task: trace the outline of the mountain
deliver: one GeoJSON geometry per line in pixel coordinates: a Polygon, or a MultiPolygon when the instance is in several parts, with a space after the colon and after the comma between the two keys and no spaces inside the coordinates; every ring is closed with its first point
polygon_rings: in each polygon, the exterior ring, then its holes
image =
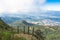
{"type": "Polygon", "coordinates": [[[34,24],[26,22],[27,21],[23,20],[22,23],[28,26],[33,26],[34,24]]]}
{"type": "Polygon", "coordinates": [[[25,14],[25,15],[23,11],[22,13],[17,13],[17,14],[9,14],[8,13],[3,15],[3,16],[1,16],[2,18],[6,23],[11,24],[14,22],[18,21],[18,20],[26,20],[26,21],[30,21],[30,22],[38,22],[39,25],[39,22],[42,24],[44,23],[44,24],[48,24],[51,25],[51,24],[54,25],[55,24],[56,25],[56,24],[59,25],[60,24],[60,15],[59,14],[60,14],[60,11],[47,11],[47,12],[30,12],[25,14]],[[43,23],[42,23],[43,20],[43,23]],[[45,20],[47,20],[45,21],[45,20]],[[47,21],[47,22],[46,22],[47,21]]]}
{"type": "Polygon", "coordinates": [[[11,23],[13,24],[8,24],[11,26],[15,28],[16,27],[21,26],[19,27],[28,26],[34,26],[36,24],[28,23],[27,21],[23,20],[19,20],[15,22],[11,23]]]}
{"type": "Polygon", "coordinates": [[[0,29],[4,29],[2,30],[7,29],[5,30],[13,29],[0,18],[0,29]]]}
{"type": "Polygon", "coordinates": [[[8,24],[9,24],[18,20],[19,20],[21,19],[17,17],[13,17],[6,16],[2,17],[2,20],[8,24]]]}
{"type": "Polygon", "coordinates": [[[3,19],[3,17],[2,18],[3,20],[0,19],[0,23],[1,25],[0,25],[1,28],[1,26],[7,28],[7,27],[9,28],[6,23],[8,23],[11,26],[15,28],[15,27],[18,27],[18,25],[21,31],[23,31],[24,28],[23,28],[25,26],[26,27],[25,29],[26,29],[25,31],[28,30],[28,26],[31,26],[32,27],[32,26],[34,27],[34,30],[38,30],[38,29],[40,30],[44,33],[43,35],[46,36],[46,40],[49,40],[50,39],[51,40],[51,39],[54,39],[55,40],[56,39],[56,40],[60,40],[60,16],[59,16],[60,12],[56,12],[56,11],[49,11],[45,13],[36,13],[34,14],[34,13],[30,13],[30,14],[24,14],[22,15],[22,14],[19,15],[18,13],[17,15],[13,15],[11,16],[11,15],[6,15],[6,16],[4,16],[5,19],[3,19]],[[9,21],[6,22],[6,20],[5,19],[10,20],[10,22],[9,21]],[[13,21],[11,21],[12,19],[15,19],[13,21]],[[16,18],[18,18],[17,20],[16,18]],[[6,17],[6,16],[8,16],[6,17]],[[3,20],[5,20],[3,21],[3,20]],[[10,22],[12,22],[10,23],[10,22]],[[7,18],[8,17],[8,18],[7,18]],[[15,21],[16,20],[16,21],[15,21]],[[5,22],[4,22],[5,21],[5,22]],[[6,23],[5,22],[6,22],[6,23]],[[2,25],[3,25],[3,26],[2,25]],[[6,27],[5,26],[6,26],[6,27]]]}

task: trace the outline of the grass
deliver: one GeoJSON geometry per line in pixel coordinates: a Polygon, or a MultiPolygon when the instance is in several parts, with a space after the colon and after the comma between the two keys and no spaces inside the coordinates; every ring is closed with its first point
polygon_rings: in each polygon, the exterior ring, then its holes
{"type": "Polygon", "coordinates": [[[15,37],[15,39],[13,33],[6,30],[5,31],[1,32],[3,31],[0,31],[0,40],[27,40],[23,37],[15,37]]]}
{"type": "MultiPolygon", "coordinates": [[[[37,26],[37,27],[34,27],[34,29],[36,31],[37,29],[40,29],[44,33],[44,36],[45,36],[45,40],[60,40],[60,27],[57,28],[55,27],[55,28],[54,27],[45,28],[44,26],[37,26]],[[53,31],[50,28],[55,29],[56,31],[53,31]]],[[[15,39],[13,34],[15,34],[15,32],[11,32],[12,31],[4,30],[2,31],[2,29],[0,29],[0,40],[28,40],[25,37],[16,37],[15,39]],[[11,35],[13,35],[11,36],[11,35]]],[[[26,27],[25,30],[27,32],[26,27]]],[[[24,29],[22,28],[22,30],[24,29]]],[[[33,38],[31,40],[33,40],[33,38]]],[[[30,32],[32,32],[30,31],[30,32]]],[[[16,31],[16,30],[15,30],[16,31]]],[[[17,32],[16,32],[17,33],[17,32]]],[[[21,33],[21,32],[20,32],[21,33]]],[[[23,36],[24,36],[24,35],[23,36]]],[[[25,35],[26,36],[26,35],[25,35]]]]}

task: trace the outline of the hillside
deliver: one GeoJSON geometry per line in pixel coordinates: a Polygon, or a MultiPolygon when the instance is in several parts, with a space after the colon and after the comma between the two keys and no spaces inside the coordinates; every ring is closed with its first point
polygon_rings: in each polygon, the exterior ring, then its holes
{"type": "Polygon", "coordinates": [[[22,37],[15,37],[15,39],[13,34],[17,34],[12,31],[14,30],[10,30],[13,28],[11,27],[7,24],[0,18],[0,40],[26,40],[26,38],[22,37]]]}
{"type": "MultiPolygon", "coordinates": [[[[21,21],[19,20],[19,21],[17,21],[11,24],[11,26],[13,26],[14,28],[19,26],[20,30],[22,30],[23,31],[23,28],[25,26],[25,29],[26,29],[25,31],[29,30],[27,28],[28,28],[28,26],[31,27],[31,28],[34,27],[34,31],[36,31],[36,30],[41,30],[43,32],[44,35],[42,35],[46,37],[46,40],[60,40],[59,36],[60,37],[60,27],[59,26],[44,26],[45,25],[41,26],[41,25],[35,25],[36,24],[29,23],[23,20],[23,21],[21,21]],[[32,24],[32,25],[31,24],[32,24]],[[30,25],[31,25],[31,26],[30,25]]],[[[31,31],[30,31],[31,32],[31,31]]]]}
{"type": "Polygon", "coordinates": [[[0,18],[0,29],[4,29],[2,30],[7,29],[5,30],[13,29],[0,18]]]}
{"type": "Polygon", "coordinates": [[[29,23],[27,21],[23,20],[20,20],[16,21],[10,24],[9,25],[15,28],[15,27],[20,26],[20,27],[27,26],[35,26],[35,24],[29,23]]]}
{"type": "MultiPolygon", "coordinates": [[[[25,31],[27,32],[28,28],[27,30],[28,26],[30,27],[34,27],[34,31],[38,30],[38,29],[42,31],[44,34],[43,36],[47,37],[46,38],[46,40],[60,40],[60,27],[58,26],[46,26],[36,25],[28,22],[24,20],[18,20],[20,21],[16,21],[11,24],[10,25],[10,26],[14,27],[14,28],[19,26],[20,28],[20,32],[22,28],[23,31],[24,29],[23,28],[25,25],[26,29],[25,31]]],[[[10,28],[9,25],[8,26],[0,17],[0,27],[1,29],[5,28],[6,29],[10,28]]],[[[31,32],[31,31],[30,30],[30,32],[31,32]]]]}

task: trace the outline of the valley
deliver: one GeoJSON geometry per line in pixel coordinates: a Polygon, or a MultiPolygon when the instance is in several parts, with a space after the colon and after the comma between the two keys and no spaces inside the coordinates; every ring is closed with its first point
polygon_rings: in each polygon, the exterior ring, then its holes
{"type": "Polygon", "coordinates": [[[56,17],[60,12],[58,12],[58,14],[56,16],[54,14],[57,12],[53,12],[55,13],[52,12],[48,12],[48,13],[52,13],[52,14],[50,14],[50,15],[46,13],[46,14],[50,16],[43,15],[44,13],[37,15],[38,14],[31,15],[33,14],[23,14],[17,15],[13,15],[9,14],[11,15],[8,14],[8,16],[6,15],[0,17],[0,36],[1,40],[29,40],[27,39],[32,40],[36,40],[34,39],[38,40],[60,40],[60,21],[59,17],[56,17]],[[30,38],[25,38],[27,37],[29,37],[30,38]],[[52,15],[53,15],[54,15],[53,17],[52,15]],[[12,35],[12,36],[11,37],[11,35],[12,35]],[[15,35],[15,36],[14,37],[14,35],[15,35]],[[18,37],[18,35],[19,35],[19,36],[18,37]],[[23,35],[24,35],[24,36],[23,37],[23,35]],[[16,36],[17,36],[17,37],[16,38],[16,36]],[[21,36],[21,37],[20,38],[20,36],[21,36]],[[3,37],[3,38],[2,39],[2,37],[3,37]],[[37,39],[37,38],[38,38],[39,39],[37,39]],[[25,36],[26,36],[26,37],[25,37],[25,36]]]}

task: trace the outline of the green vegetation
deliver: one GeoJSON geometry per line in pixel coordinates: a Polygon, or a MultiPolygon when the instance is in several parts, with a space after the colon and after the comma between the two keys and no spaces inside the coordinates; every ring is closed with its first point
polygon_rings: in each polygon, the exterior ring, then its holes
{"type": "Polygon", "coordinates": [[[0,40],[26,40],[26,38],[22,37],[15,37],[14,39],[13,35],[14,34],[8,31],[4,31],[1,33],[0,31],[0,40]]]}
{"type": "Polygon", "coordinates": [[[41,40],[60,40],[60,27],[58,26],[47,26],[35,25],[27,23],[25,21],[21,22],[23,21],[19,22],[21,21],[18,22],[15,22],[9,26],[10,25],[8,25],[3,21],[0,19],[0,40],[26,40],[30,39],[25,37],[31,37],[30,40],[36,40],[34,39],[41,40]],[[25,23],[26,23],[26,24],[25,25],[25,23]],[[13,27],[10,27],[11,26],[13,27]],[[31,36],[31,34],[32,34],[32,35],[31,36]]]}
{"type": "MultiPolygon", "coordinates": [[[[29,26],[33,29],[34,26],[34,31],[38,30],[38,29],[42,31],[43,33],[44,38],[45,36],[45,40],[60,40],[60,27],[58,26],[47,26],[35,25],[31,25],[33,26],[29,26]]],[[[29,25],[27,25],[23,23],[21,22],[23,21],[17,21],[13,23],[12,24],[13,28],[14,27],[20,26],[20,28],[23,32],[23,26],[25,26],[25,32],[27,32],[28,28],[29,25]],[[16,25],[17,26],[15,26],[15,25],[16,25]]],[[[32,31],[31,29],[30,32],[32,31]]]]}
{"type": "Polygon", "coordinates": [[[14,39],[14,33],[12,29],[14,29],[8,25],[2,20],[0,18],[0,40],[26,40],[26,38],[22,37],[15,37],[14,39]]]}

